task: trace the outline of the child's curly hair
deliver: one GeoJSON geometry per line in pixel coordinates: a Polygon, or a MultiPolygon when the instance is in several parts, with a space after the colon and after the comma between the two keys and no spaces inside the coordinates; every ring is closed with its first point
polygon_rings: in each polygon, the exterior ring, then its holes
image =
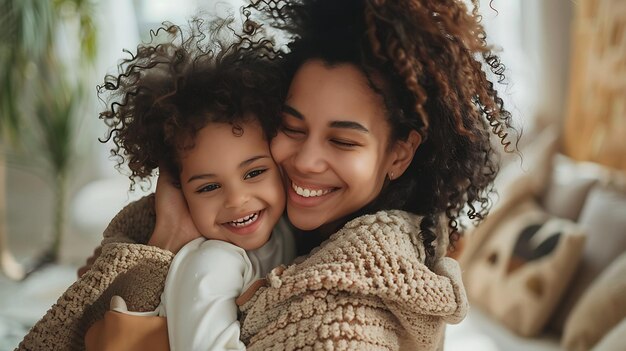
{"type": "Polygon", "coordinates": [[[391,140],[406,139],[410,130],[417,130],[423,139],[409,168],[400,178],[389,183],[375,203],[364,210],[369,212],[384,209],[400,209],[423,215],[422,234],[430,258],[434,258],[435,218],[443,212],[448,217],[452,245],[459,237],[459,218],[465,215],[475,221],[482,220],[490,208],[489,194],[498,169],[498,155],[490,143],[491,136],[496,136],[506,152],[515,151],[518,136],[511,138],[508,132],[516,132],[511,123],[511,116],[482,67],[488,67],[499,79],[503,79],[504,66],[486,44],[486,37],[477,10],[477,0],[473,0],[474,8],[471,13],[462,0],[293,0],[289,1],[257,0],[245,9],[249,23],[255,23],[259,14],[273,26],[285,30],[292,35],[293,40],[285,57],[290,78],[304,61],[315,58],[333,64],[349,63],[359,67],[369,81],[371,88],[383,97],[387,110],[387,118],[392,128],[391,140]]]}
{"type": "Polygon", "coordinates": [[[206,21],[195,19],[190,22],[188,34],[179,26],[167,23],[155,31],[151,31],[151,43],[138,46],[135,54],[121,62],[118,75],[106,75],[104,84],[98,87],[98,95],[107,97],[108,108],[99,115],[109,127],[107,135],[101,142],[112,139],[114,144],[111,153],[117,160],[117,169],[126,162],[130,170],[131,190],[137,182],[150,176],[157,167],[164,166],[176,178],[179,174],[179,152],[193,146],[194,137],[198,131],[211,122],[231,123],[236,134],[238,124],[252,118],[258,119],[268,140],[275,135],[284,98],[286,80],[275,59],[276,53],[270,40],[238,37],[231,28],[232,19],[206,21]],[[231,35],[229,41],[220,36],[224,32],[231,35]]]}

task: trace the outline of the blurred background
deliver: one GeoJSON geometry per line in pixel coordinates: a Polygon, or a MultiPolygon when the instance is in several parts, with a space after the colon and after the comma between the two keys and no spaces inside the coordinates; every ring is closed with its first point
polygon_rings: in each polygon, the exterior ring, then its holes
{"type": "MultiPolygon", "coordinates": [[[[134,51],[138,43],[149,40],[149,30],[157,28],[164,20],[183,25],[190,16],[201,12],[239,15],[238,8],[243,0],[218,1],[208,0],[0,0],[0,256],[2,267],[0,278],[0,351],[13,349],[32,324],[37,321],[76,278],[76,270],[100,242],[102,232],[112,217],[126,204],[152,191],[154,185],[147,183],[130,193],[128,177],[114,169],[115,162],[109,158],[110,146],[97,140],[106,136],[106,127],[97,115],[105,106],[97,99],[95,86],[102,82],[105,73],[115,73],[124,49],[134,51]]],[[[503,166],[511,164],[501,185],[520,184],[520,177],[533,178],[535,183],[529,193],[546,209],[547,194],[554,189],[557,157],[571,164],[583,164],[593,168],[602,183],[620,184],[619,175],[626,172],[626,36],[626,0],[494,0],[481,2],[481,11],[489,40],[507,68],[506,81],[497,86],[514,117],[516,126],[525,132],[520,145],[527,161],[503,157],[503,166]]],[[[499,319],[486,307],[473,309],[471,315],[460,325],[448,329],[446,350],[557,350],[563,348],[563,328],[548,328],[548,316],[537,322],[541,325],[532,335],[522,332],[499,319]]],[[[623,222],[612,226],[622,235],[612,247],[619,253],[624,252],[626,232],[623,222]]],[[[626,201],[615,203],[616,217],[626,218],[626,201]]],[[[480,254],[479,250],[468,250],[467,263],[480,254]]],[[[571,264],[577,268],[584,259],[582,252],[579,260],[571,264]]],[[[508,194],[503,190],[499,198],[506,200],[508,194]]],[[[620,200],[624,197],[624,188],[619,188],[620,200]]]]}

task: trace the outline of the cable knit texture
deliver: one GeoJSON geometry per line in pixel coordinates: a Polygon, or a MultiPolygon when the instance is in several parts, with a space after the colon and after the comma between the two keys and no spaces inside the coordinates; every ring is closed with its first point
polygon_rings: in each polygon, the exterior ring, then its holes
{"type": "Polygon", "coordinates": [[[154,204],[154,196],[148,196],[127,206],[115,217],[104,232],[103,246],[101,255],[94,263],[91,269],[67,289],[41,320],[36,323],[19,345],[17,350],[84,350],[84,333],[97,320],[103,318],[104,313],[109,307],[109,301],[113,295],[123,296],[131,310],[140,311],[153,310],[158,305],[170,262],[174,255],[170,252],[138,243],[145,243],[153,230],[155,221],[154,204]]]}
{"type": "Polygon", "coordinates": [[[459,323],[467,313],[467,302],[457,262],[449,258],[439,258],[432,272],[424,265],[425,251],[419,236],[419,217],[400,211],[388,211],[360,217],[350,222],[312,253],[302,263],[285,268],[276,268],[268,276],[269,286],[262,288],[241,308],[245,315],[242,326],[242,339],[250,350],[441,350],[445,323],[459,323]]]}
{"type": "MultiPolygon", "coordinates": [[[[397,210],[359,217],[350,222],[307,257],[288,267],[277,267],[268,276],[269,286],[261,287],[242,307],[242,338],[251,350],[441,350],[445,323],[456,323],[463,319],[468,307],[458,264],[450,258],[438,259],[432,272],[424,264],[425,251],[418,232],[420,218],[397,210]]],[[[168,268],[174,254],[145,244],[155,224],[154,198],[149,196],[127,206],[113,220],[105,232],[102,253],[91,269],[65,292],[18,346],[18,350],[84,350],[84,333],[97,320],[102,318],[112,295],[121,295],[132,311],[151,311],[158,305],[168,268]]],[[[447,246],[447,240],[441,240],[437,246],[447,246]]],[[[437,253],[446,251],[438,247],[437,253]]]]}

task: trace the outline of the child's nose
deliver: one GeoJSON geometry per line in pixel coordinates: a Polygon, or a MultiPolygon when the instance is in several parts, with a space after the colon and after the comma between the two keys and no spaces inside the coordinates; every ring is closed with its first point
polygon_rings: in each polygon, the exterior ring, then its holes
{"type": "Polygon", "coordinates": [[[235,190],[233,191],[229,191],[225,203],[225,207],[228,208],[237,208],[241,207],[247,203],[249,201],[250,197],[248,192],[235,190]]]}

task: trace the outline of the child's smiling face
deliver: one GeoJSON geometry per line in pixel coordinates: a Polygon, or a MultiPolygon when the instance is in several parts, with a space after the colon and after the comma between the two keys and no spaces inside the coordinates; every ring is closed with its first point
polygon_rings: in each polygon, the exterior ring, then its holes
{"type": "Polygon", "coordinates": [[[223,123],[210,123],[198,132],[193,148],[182,153],[180,178],[181,186],[193,220],[200,233],[207,238],[229,242],[246,250],[255,250],[267,242],[275,225],[284,211],[285,203],[285,191],[282,184],[280,173],[270,154],[269,145],[258,122],[252,121],[238,125],[242,128],[243,134],[234,135],[232,125],[223,123]]]}

